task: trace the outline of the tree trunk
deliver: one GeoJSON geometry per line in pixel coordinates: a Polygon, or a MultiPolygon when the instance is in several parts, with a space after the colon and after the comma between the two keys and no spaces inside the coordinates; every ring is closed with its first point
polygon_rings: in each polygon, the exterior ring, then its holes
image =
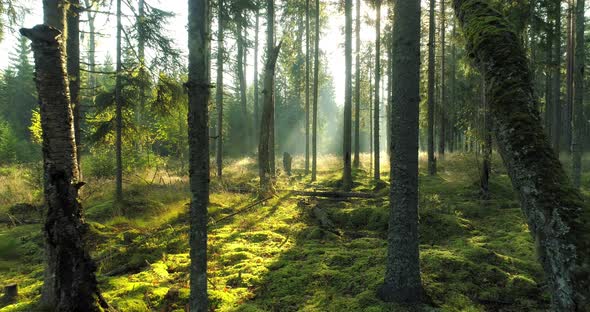
{"type": "Polygon", "coordinates": [[[380,108],[380,95],[381,73],[381,4],[381,0],[376,0],[376,19],[375,30],[376,34],[375,41],[375,74],[374,97],[374,130],[373,134],[374,146],[374,180],[380,180],[380,108]]]}
{"type": "Polygon", "coordinates": [[[208,116],[208,105],[210,94],[210,31],[209,0],[189,0],[188,25],[188,42],[189,58],[187,87],[189,102],[188,122],[189,150],[189,172],[191,197],[190,210],[190,227],[189,238],[191,263],[190,268],[190,311],[199,312],[208,312],[207,283],[207,209],[209,201],[209,139],[208,116]]]}
{"type": "Polygon", "coordinates": [[[439,142],[439,157],[441,160],[444,158],[446,146],[446,128],[447,122],[446,99],[446,85],[445,83],[446,65],[446,13],[445,4],[446,0],[440,0],[441,8],[441,62],[440,85],[441,91],[440,108],[439,112],[440,116],[439,142]]]}
{"type": "Polygon", "coordinates": [[[577,0],[575,18],[575,49],[574,72],[574,98],[573,109],[574,115],[573,120],[572,131],[573,135],[572,140],[572,169],[573,183],[576,188],[580,187],[581,174],[582,170],[581,158],[583,149],[583,134],[585,121],[583,108],[584,100],[585,56],[586,58],[585,47],[585,0],[577,0]]]}
{"type": "Polygon", "coordinates": [[[561,0],[553,1],[555,26],[553,34],[553,56],[552,79],[552,90],[553,102],[552,106],[553,110],[553,130],[552,132],[553,148],[559,157],[561,146],[562,122],[561,88],[561,56],[562,58],[561,49],[561,0]]]}
{"type": "MultiPolygon", "coordinates": [[[[150,79],[146,71],[145,56],[145,35],[146,31],[144,23],[145,15],[145,0],[139,0],[138,7],[138,18],[137,16],[138,34],[137,46],[139,62],[139,74],[142,79],[150,79]]],[[[141,83],[139,87],[139,101],[136,102],[135,109],[135,117],[136,127],[138,127],[138,140],[136,145],[138,154],[142,151],[144,142],[142,142],[143,114],[146,102],[146,83],[141,83]]]]}
{"type": "Polygon", "coordinates": [[[369,50],[368,56],[369,60],[367,68],[368,68],[369,88],[369,114],[368,112],[369,119],[369,138],[370,164],[369,169],[370,167],[370,174],[374,167],[373,164],[373,158],[374,160],[373,153],[374,152],[373,143],[373,92],[370,91],[373,90],[373,76],[371,71],[373,67],[372,60],[372,50],[370,45],[369,50]]]}
{"type": "Polygon", "coordinates": [[[310,86],[309,88],[310,80],[310,19],[309,12],[310,8],[309,1],[311,0],[306,0],[306,4],[305,9],[306,9],[305,26],[306,41],[305,68],[305,175],[309,174],[310,166],[310,102],[310,86]]]}
{"type": "Polygon", "coordinates": [[[237,27],[236,31],[237,57],[237,72],[239,96],[241,109],[243,116],[242,121],[242,125],[245,137],[242,143],[245,145],[243,152],[248,152],[250,149],[250,141],[251,137],[249,123],[247,118],[248,114],[247,103],[247,94],[245,72],[244,73],[245,65],[244,39],[243,35],[245,21],[241,11],[236,17],[237,27]]]}
{"type": "Polygon", "coordinates": [[[568,0],[567,19],[567,35],[566,58],[566,105],[564,109],[565,116],[564,139],[567,153],[571,152],[572,140],[572,115],[574,96],[574,38],[573,11],[574,9],[572,0],[568,0]]]}
{"type": "Polygon", "coordinates": [[[548,16],[547,21],[547,30],[545,36],[546,45],[545,58],[545,110],[544,119],[545,130],[548,137],[552,139],[553,123],[553,107],[552,84],[552,76],[553,72],[552,68],[553,62],[553,27],[550,19],[548,16]]]}
{"type": "Polygon", "coordinates": [[[122,51],[121,42],[122,29],[121,18],[121,0],[117,0],[117,27],[116,50],[116,74],[115,91],[116,117],[116,147],[115,145],[116,153],[116,201],[120,203],[123,199],[122,165],[122,101],[121,97],[122,87],[122,64],[121,55],[122,51]]]}
{"type": "Polygon", "coordinates": [[[314,58],[314,68],[313,101],[313,110],[312,133],[312,176],[311,181],[316,181],[317,177],[317,145],[318,109],[319,87],[319,55],[320,23],[320,0],[316,0],[315,5],[315,31],[314,58]]]}
{"type": "Polygon", "coordinates": [[[393,71],[392,122],[392,136],[389,147],[391,172],[390,177],[391,184],[387,258],[385,280],[377,293],[383,300],[401,303],[415,303],[423,300],[423,292],[421,283],[420,270],[418,226],[418,148],[420,87],[420,1],[397,1],[394,7],[393,40],[393,71]]]}
{"type": "Polygon", "coordinates": [[[260,130],[261,128],[258,151],[259,163],[260,189],[262,193],[269,193],[273,192],[273,187],[271,179],[273,176],[271,160],[274,156],[272,145],[274,142],[273,138],[274,134],[274,124],[273,119],[275,107],[274,106],[274,89],[276,64],[281,48],[281,43],[275,47],[274,44],[274,0],[267,0],[267,60],[265,65],[265,69],[263,89],[263,103],[260,130]]]}
{"type": "Polygon", "coordinates": [[[82,147],[81,128],[82,114],[80,100],[80,54],[79,25],[81,8],[79,0],[70,0],[70,5],[67,14],[67,21],[68,39],[66,44],[67,48],[67,68],[69,80],[69,87],[74,119],[74,130],[77,155],[77,159],[76,159],[79,170],[80,168],[80,160],[82,147]]]}
{"type": "Polygon", "coordinates": [[[345,0],[345,91],[343,127],[343,170],[342,187],[344,191],[350,191],[352,187],[351,149],[352,129],[352,48],[352,0],[345,0]]]}
{"type": "Polygon", "coordinates": [[[588,212],[578,191],[573,188],[559,161],[556,153],[551,149],[548,138],[544,133],[536,105],[527,59],[518,37],[506,20],[486,2],[479,0],[454,0],[455,11],[465,34],[468,52],[484,75],[488,86],[488,98],[494,131],[499,149],[514,187],[520,198],[522,209],[528,222],[529,229],[535,240],[540,261],[544,269],[552,300],[552,311],[586,311],[589,305],[590,273],[590,248],[587,234],[590,230],[583,218],[588,217],[588,212]]]}
{"type": "Polygon", "coordinates": [[[259,94],[259,73],[258,69],[259,37],[259,18],[260,18],[258,10],[256,10],[255,15],[255,33],[254,68],[254,123],[255,131],[252,137],[256,137],[260,131],[259,127],[260,123],[259,94]]]}
{"type": "MultiPolygon", "coordinates": [[[[47,209],[44,229],[45,241],[45,254],[47,261],[42,297],[42,306],[59,311],[98,311],[109,308],[99,292],[95,275],[96,266],[86,249],[85,237],[88,227],[82,218],[82,208],[78,200],[78,190],[83,184],[78,182],[78,171],[72,112],[69,91],[65,51],[60,32],[45,25],[39,25],[32,29],[21,29],[21,34],[32,41],[35,63],[37,89],[40,102],[41,123],[43,131],[44,185],[45,202],[47,209]]],[[[60,0],[56,10],[66,10],[60,0]]]]}
{"type": "Polygon", "coordinates": [[[356,57],[355,80],[355,127],[354,138],[355,140],[353,166],[358,169],[360,165],[360,98],[361,88],[360,84],[361,82],[360,75],[361,77],[360,64],[360,49],[361,45],[360,34],[361,23],[360,18],[360,11],[361,9],[360,4],[360,0],[356,0],[356,22],[355,33],[356,39],[356,57]]]}
{"type": "Polygon", "coordinates": [[[483,159],[481,172],[480,187],[480,197],[485,200],[490,199],[489,185],[489,181],[491,169],[492,143],[491,122],[489,114],[488,102],[486,96],[486,84],[485,79],[486,78],[482,77],[481,88],[481,93],[482,103],[481,103],[483,119],[482,128],[483,126],[482,145],[483,159]]]}
{"type": "Polygon", "coordinates": [[[218,41],[217,64],[216,102],[217,116],[216,164],[217,174],[218,177],[222,177],[223,171],[223,113],[224,81],[223,77],[224,63],[224,56],[225,52],[224,45],[224,38],[223,15],[224,9],[222,0],[218,0],[218,41]]]}
{"type": "MultiPolygon", "coordinates": [[[[90,90],[90,95],[92,104],[94,104],[96,91],[96,77],[94,72],[96,71],[95,61],[96,47],[96,42],[95,38],[96,34],[95,24],[96,12],[93,12],[90,0],[85,0],[85,4],[87,13],[87,21],[89,29],[88,54],[88,82],[88,86],[90,90]]],[[[77,141],[77,145],[81,143],[77,141]]]]}
{"type": "Polygon", "coordinates": [[[434,97],[435,81],[435,0],[430,0],[429,36],[428,49],[428,139],[428,171],[430,175],[436,175],[436,162],[434,150],[434,117],[435,101],[434,97]]]}

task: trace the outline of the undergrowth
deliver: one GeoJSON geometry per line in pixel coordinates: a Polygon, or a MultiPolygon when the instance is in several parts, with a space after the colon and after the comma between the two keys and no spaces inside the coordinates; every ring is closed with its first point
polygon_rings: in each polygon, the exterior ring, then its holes
{"type": "MultiPolygon", "coordinates": [[[[383,303],[374,295],[385,274],[386,238],[389,200],[383,184],[372,181],[368,166],[355,171],[355,191],[386,195],[368,199],[335,200],[296,196],[289,190],[331,190],[339,185],[339,163],[336,158],[323,157],[317,180],[313,185],[300,169],[294,170],[292,177],[279,175],[276,195],[252,207],[248,204],[258,201],[255,161],[248,158],[227,164],[223,180],[212,177],[209,217],[209,297],[212,310],[217,311],[540,311],[548,309],[549,299],[544,287],[543,274],[535,258],[534,245],[505,171],[496,158],[491,183],[492,199],[485,201],[479,200],[478,173],[475,157],[456,154],[439,161],[439,174],[433,178],[420,171],[420,225],[422,277],[425,290],[432,303],[432,307],[407,308],[383,303]],[[311,212],[314,205],[325,209],[336,230],[323,228],[311,212]]],[[[103,179],[91,180],[81,195],[90,227],[89,244],[97,264],[100,287],[107,301],[120,311],[186,311],[189,296],[188,195],[187,178],[160,174],[152,171],[144,173],[125,187],[126,201],[115,205],[112,199],[112,181],[103,179]]],[[[16,283],[19,287],[19,302],[0,308],[1,312],[34,311],[40,295],[43,272],[43,240],[40,224],[3,227],[0,231],[0,280],[5,285],[16,283]]],[[[302,159],[295,159],[294,168],[302,168],[302,159]]],[[[590,185],[590,176],[584,176],[585,185],[590,185]]]]}

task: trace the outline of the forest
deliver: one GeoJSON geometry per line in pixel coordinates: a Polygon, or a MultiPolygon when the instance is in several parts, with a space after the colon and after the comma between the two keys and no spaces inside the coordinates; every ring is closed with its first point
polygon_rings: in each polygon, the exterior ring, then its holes
{"type": "Polygon", "coordinates": [[[527,311],[590,312],[590,80],[586,76],[590,47],[587,3],[581,0],[0,0],[0,312],[37,311],[141,312],[276,311],[527,311]]]}

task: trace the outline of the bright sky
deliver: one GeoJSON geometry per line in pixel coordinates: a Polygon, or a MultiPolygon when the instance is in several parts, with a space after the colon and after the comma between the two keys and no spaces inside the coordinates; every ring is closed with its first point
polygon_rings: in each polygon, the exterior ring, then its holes
{"type": "MultiPolygon", "coordinates": [[[[321,2],[329,3],[327,8],[330,18],[327,27],[321,35],[320,48],[327,56],[328,62],[327,66],[334,79],[334,84],[337,97],[336,102],[341,105],[344,101],[344,80],[345,76],[344,39],[343,29],[344,25],[344,18],[343,13],[338,13],[335,2],[321,2]]],[[[166,32],[175,39],[176,46],[182,50],[186,57],[187,45],[187,33],[186,29],[187,19],[187,1],[173,0],[175,1],[148,0],[154,7],[173,12],[177,15],[172,18],[166,32]]],[[[98,32],[106,35],[98,37],[97,56],[96,63],[102,63],[108,52],[114,60],[115,52],[115,17],[98,16],[96,24],[98,32]]],[[[0,44],[0,70],[8,65],[9,57],[17,43],[19,35],[17,31],[7,31],[5,38],[0,44]]],[[[23,26],[31,27],[42,22],[42,6],[37,3],[30,6],[30,13],[25,16],[23,26]]],[[[361,31],[362,44],[373,41],[375,37],[374,27],[363,24],[361,31]]],[[[253,53],[249,52],[249,66],[252,67],[247,69],[248,80],[251,84],[253,80],[253,53]]],[[[373,20],[375,11],[365,5],[363,0],[363,6],[361,10],[362,20],[368,14],[373,20]]],[[[123,18],[123,23],[129,25],[133,23],[132,19],[123,18]]],[[[260,30],[260,38],[264,41],[264,25],[260,30]]],[[[385,5],[382,9],[382,17],[388,12],[385,5]]],[[[123,4],[123,13],[130,13],[123,4]]],[[[88,30],[84,22],[81,26],[83,30],[88,30]]],[[[114,2],[110,11],[115,12],[114,2]]],[[[259,68],[262,68],[262,60],[259,60],[259,68]]],[[[85,13],[81,19],[86,20],[85,13]]],[[[84,56],[85,49],[81,48],[84,56]]],[[[253,37],[253,32],[248,34],[253,37]]],[[[107,7],[101,10],[108,10],[107,7]]],[[[353,13],[353,18],[357,14],[353,13]]],[[[264,23],[263,18],[260,23],[264,23]]],[[[265,43],[261,43],[262,48],[265,43]]],[[[216,71],[212,71],[213,76],[216,71]]]]}

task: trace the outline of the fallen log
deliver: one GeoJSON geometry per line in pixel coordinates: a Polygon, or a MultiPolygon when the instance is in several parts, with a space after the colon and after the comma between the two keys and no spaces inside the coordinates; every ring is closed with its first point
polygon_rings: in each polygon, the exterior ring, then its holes
{"type": "Polygon", "coordinates": [[[217,220],[214,220],[209,223],[209,225],[213,225],[217,224],[234,216],[245,212],[264,202],[269,200],[273,198],[273,196],[269,196],[269,197],[264,198],[254,202],[248,205],[247,206],[236,211],[217,220]]]}
{"type": "Polygon", "coordinates": [[[292,192],[292,195],[299,196],[319,197],[334,198],[374,198],[378,195],[370,193],[348,192],[326,191],[306,191],[284,190],[279,190],[282,191],[292,192]]]}

